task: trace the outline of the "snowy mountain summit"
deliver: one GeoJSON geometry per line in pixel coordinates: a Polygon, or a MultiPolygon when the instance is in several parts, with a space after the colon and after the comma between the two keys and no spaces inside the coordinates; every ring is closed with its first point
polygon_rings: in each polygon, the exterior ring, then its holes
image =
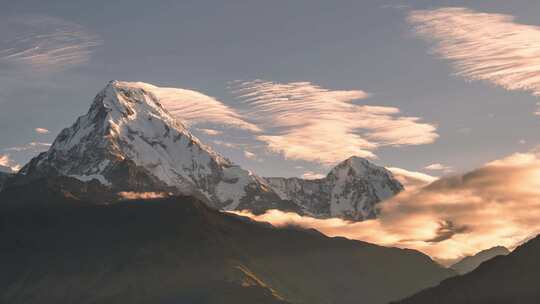
{"type": "Polygon", "coordinates": [[[56,175],[68,176],[83,181],[97,180],[102,184],[117,191],[153,192],[162,191],[199,197],[215,208],[230,210],[239,209],[278,208],[281,200],[266,184],[264,180],[233,164],[202,143],[195,137],[161,105],[156,95],[152,93],[153,86],[149,84],[112,81],[96,96],[88,113],[78,118],[74,124],[60,133],[49,150],[39,155],[21,170],[22,174],[33,177],[56,175]]]}
{"type": "Polygon", "coordinates": [[[386,169],[374,165],[363,159],[353,157],[340,164],[330,172],[326,178],[314,181],[297,179],[261,178],[227,160],[194,137],[182,123],[174,118],[161,104],[157,92],[160,88],[144,83],[112,81],[96,96],[87,114],[78,118],[74,124],[60,133],[49,150],[32,159],[19,173],[19,177],[32,180],[57,176],[70,177],[89,184],[99,184],[114,193],[127,192],[163,192],[196,196],[212,207],[225,210],[250,210],[254,212],[263,212],[269,209],[277,209],[322,217],[336,216],[351,219],[360,220],[375,216],[373,205],[401,190],[401,186],[386,169]]]}
{"type": "Polygon", "coordinates": [[[308,180],[297,178],[267,178],[270,184],[280,195],[282,199],[287,199],[302,205],[306,213],[316,217],[338,217],[353,220],[361,220],[376,217],[375,205],[381,201],[391,197],[403,190],[403,186],[393,177],[392,173],[383,167],[378,166],[363,158],[357,157],[351,157],[335,166],[323,179],[308,180]]]}

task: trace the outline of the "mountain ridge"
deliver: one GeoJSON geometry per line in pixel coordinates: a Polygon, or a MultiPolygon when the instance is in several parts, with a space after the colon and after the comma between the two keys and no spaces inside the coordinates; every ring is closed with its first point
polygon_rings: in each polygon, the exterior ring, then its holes
{"type": "MultiPolygon", "coordinates": [[[[0,247],[0,258],[6,266],[0,274],[0,302],[15,304],[22,303],[58,304],[79,303],[198,303],[202,304],[233,303],[357,303],[360,298],[369,303],[380,304],[409,295],[422,288],[435,285],[441,280],[454,274],[431,260],[428,256],[413,250],[389,248],[343,238],[329,238],[317,232],[296,227],[276,228],[268,224],[254,222],[246,218],[217,211],[196,198],[186,196],[127,200],[112,204],[87,202],[84,197],[87,182],[60,176],[58,180],[50,179],[45,183],[38,179],[29,184],[14,186],[0,193],[0,236],[3,241],[0,247]],[[66,178],[74,184],[69,186],[66,178]]],[[[96,186],[103,187],[99,182],[93,181],[96,186]]]]}
{"type": "Polygon", "coordinates": [[[111,81],[95,98],[88,113],[78,118],[74,124],[60,133],[48,151],[40,154],[21,169],[19,176],[23,176],[27,179],[61,175],[72,177],[84,181],[96,180],[117,192],[126,191],[160,191],[186,195],[193,195],[205,201],[211,206],[218,209],[232,210],[240,208],[261,211],[272,208],[284,209],[293,211],[299,208],[293,204],[281,201],[278,196],[269,189],[264,180],[232,163],[202,143],[188,131],[186,127],[165,110],[152,92],[133,83],[111,81]]]}
{"type": "Polygon", "coordinates": [[[306,214],[317,217],[338,217],[353,220],[362,220],[376,217],[376,204],[398,193],[405,188],[394,178],[392,173],[384,167],[378,166],[363,158],[353,156],[336,165],[325,177],[318,179],[284,178],[274,177],[266,178],[272,188],[277,191],[281,198],[291,200],[306,207],[306,214]]]}
{"type": "Polygon", "coordinates": [[[410,297],[394,303],[405,304],[429,304],[433,303],[446,304],[464,303],[487,304],[535,304],[540,302],[540,289],[538,285],[540,278],[540,261],[538,257],[540,253],[540,234],[520,246],[507,255],[497,256],[481,264],[471,272],[444,280],[437,286],[425,289],[410,297]]]}
{"type": "Polygon", "coordinates": [[[45,177],[66,176],[85,182],[96,181],[116,192],[160,192],[195,196],[218,210],[248,210],[255,213],[261,213],[271,209],[294,212],[323,218],[339,217],[351,220],[361,220],[376,217],[375,204],[404,189],[388,170],[377,166],[362,158],[352,157],[334,167],[319,186],[314,181],[296,180],[292,183],[287,179],[259,177],[235,164],[204,144],[162,106],[158,97],[151,91],[156,87],[148,84],[117,81],[112,81],[96,95],[88,112],[78,118],[73,125],[61,131],[50,148],[33,159],[19,171],[13,183],[18,184],[45,177]],[[316,193],[298,193],[294,187],[307,189],[316,193]],[[280,187],[280,185],[301,184],[293,187],[280,187]]]}

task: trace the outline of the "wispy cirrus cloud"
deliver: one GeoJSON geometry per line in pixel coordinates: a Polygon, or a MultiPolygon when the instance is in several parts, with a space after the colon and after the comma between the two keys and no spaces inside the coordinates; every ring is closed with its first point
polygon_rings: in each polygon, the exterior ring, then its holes
{"type": "Polygon", "coordinates": [[[197,130],[207,135],[212,136],[217,136],[223,134],[223,131],[219,130],[210,129],[204,128],[197,128],[197,130]]]}
{"type": "Polygon", "coordinates": [[[6,151],[19,152],[27,151],[36,152],[42,152],[47,150],[51,145],[51,143],[39,142],[31,142],[29,143],[24,145],[11,147],[3,149],[6,151]]]}
{"type": "Polygon", "coordinates": [[[272,151],[283,153],[286,158],[305,160],[330,165],[354,155],[362,157],[375,158],[374,150],[382,146],[417,145],[431,143],[438,137],[435,125],[421,122],[419,117],[400,116],[400,110],[394,107],[359,105],[352,102],[367,98],[368,94],[361,90],[329,90],[308,82],[277,83],[259,80],[252,81],[232,83],[232,93],[249,106],[244,115],[265,131],[261,134],[257,135],[257,139],[267,143],[272,151]]]}
{"type": "Polygon", "coordinates": [[[532,151],[528,153],[517,153],[489,163],[465,174],[441,178],[423,187],[409,189],[391,199],[380,204],[380,215],[378,219],[355,223],[337,219],[316,219],[273,210],[262,215],[243,214],[262,221],[267,221],[276,225],[296,225],[317,229],[330,236],[342,236],[383,245],[417,249],[441,261],[446,262],[498,245],[513,248],[522,241],[540,232],[540,153],[532,151]]]}
{"type": "Polygon", "coordinates": [[[454,169],[450,166],[444,165],[440,163],[434,163],[425,167],[424,169],[434,171],[442,171],[447,173],[452,171],[454,169]]]}
{"type": "Polygon", "coordinates": [[[452,61],[457,74],[471,80],[483,80],[502,87],[508,90],[523,90],[531,92],[534,96],[540,96],[540,26],[522,24],[515,22],[514,16],[502,14],[484,13],[461,7],[446,7],[432,10],[421,10],[411,11],[407,20],[414,26],[417,33],[425,38],[436,41],[432,50],[440,56],[452,61]]]}
{"type": "Polygon", "coordinates": [[[26,66],[41,70],[59,70],[87,63],[95,48],[102,44],[102,40],[97,35],[90,32],[82,26],[59,18],[41,15],[21,15],[3,19],[0,23],[0,32],[2,39],[0,43],[0,62],[26,66]]]}
{"type": "MultiPolygon", "coordinates": [[[[221,101],[197,91],[187,89],[160,87],[145,83],[139,82],[132,82],[134,83],[124,82],[124,86],[133,86],[138,88],[142,88],[154,94],[168,111],[180,121],[189,125],[210,124],[232,127],[246,130],[252,132],[256,132],[260,131],[259,127],[249,122],[236,110],[230,107],[221,101]]],[[[210,135],[217,135],[220,131],[205,129],[202,131],[210,135]]]]}

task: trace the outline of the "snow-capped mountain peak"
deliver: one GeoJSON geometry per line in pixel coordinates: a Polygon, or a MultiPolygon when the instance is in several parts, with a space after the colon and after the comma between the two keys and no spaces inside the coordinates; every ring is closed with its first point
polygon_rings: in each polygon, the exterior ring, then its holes
{"type": "Polygon", "coordinates": [[[344,168],[352,169],[356,175],[363,175],[367,174],[371,171],[379,171],[384,168],[376,165],[368,160],[364,158],[355,156],[351,156],[351,157],[341,162],[332,169],[331,172],[335,172],[340,170],[344,168]]]}
{"type": "Polygon", "coordinates": [[[288,199],[302,205],[307,213],[317,217],[339,217],[354,220],[362,220],[376,216],[376,204],[394,195],[403,190],[403,186],[393,177],[392,173],[383,167],[378,166],[363,158],[353,156],[335,166],[324,179],[306,180],[298,178],[266,178],[274,189],[283,199],[288,199]]]}
{"type": "Polygon", "coordinates": [[[151,91],[154,86],[142,83],[111,81],[95,98],[88,113],[78,118],[72,126],[63,130],[58,136],[49,151],[41,154],[22,169],[21,173],[30,176],[63,175],[73,177],[83,181],[97,180],[102,184],[119,191],[165,191],[202,197],[215,208],[234,209],[259,203],[256,199],[272,199],[279,202],[279,197],[263,184],[264,180],[235,165],[202,143],[195,137],[161,105],[156,95],[151,91]],[[261,191],[257,198],[250,196],[261,191]]]}
{"type": "MultiPolygon", "coordinates": [[[[48,151],[36,157],[19,172],[18,178],[24,180],[56,176],[67,176],[85,182],[99,183],[113,193],[128,192],[166,192],[196,196],[215,208],[229,210],[247,209],[257,213],[270,209],[277,209],[322,217],[340,217],[359,220],[375,216],[375,204],[399,192],[403,188],[387,170],[359,157],[352,157],[337,165],[325,178],[317,180],[262,178],[232,163],[201,142],[179,121],[164,108],[160,101],[160,88],[146,83],[111,81],[96,96],[88,112],[77,119],[73,125],[60,133],[48,151]]],[[[177,110],[183,104],[180,99],[174,106],[177,110]]]]}

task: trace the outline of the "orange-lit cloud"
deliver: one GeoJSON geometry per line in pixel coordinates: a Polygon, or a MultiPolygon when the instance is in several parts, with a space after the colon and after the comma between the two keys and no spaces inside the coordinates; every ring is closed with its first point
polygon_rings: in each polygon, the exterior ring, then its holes
{"type": "Polygon", "coordinates": [[[37,133],[42,134],[47,134],[51,132],[47,129],[43,128],[36,128],[34,129],[37,133]]]}
{"type": "Polygon", "coordinates": [[[0,154],[0,166],[10,169],[10,170],[15,172],[19,170],[21,168],[20,164],[17,163],[12,160],[8,154],[0,154]]]}
{"type": "Polygon", "coordinates": [[[448,7],[432,10],[421,10],[413,11],[409,14],[408,21],[415,26],[416,31],[422,36],[437,41],[432,50],[444,58],[451,60],[454,64],[457,74],[471,80],[484,80],[509,90],[527,90],[540,97],[540,27],[516,23],[513,16],[501,14],[484,13],[460,7],[448,7]]]}
{"type": "Polygon", "coordinates": [[[311,171],[307,171],[302,174],[301,178],[311,180],[316,179],[320,179],[325,177],[326,175],[319,173],[318,173],[311,171]]]}
{"type": "Polygon", "coordinates": [[[454,260],[465,255],[469,255],[493,246],[502,245],[511,248],[528,237],[540,233],[540,155],[534,151],[529,153],[518,153],[497,161],[491,162],[480,168],[465,174],[441,178],[421,188],[414,188],[405,191],[393,198],[380,204],[380,215],[378,219],[354,223],[338,219],[316,219],[273,210],[265,214],[257,216],[246,214],[257,220],[267,221],[279,226],[291,224],[317,229],[330,236],[341,236],[375,243],[383,245],[417,249],[441,261],[454,260]]]}
{"type": "Polygon", "coordinates": [[[353,155],[370,158],[375,158],[374,150],[381,146],[417,145],[431,143],[438,137],[435,126],[427,123],[422,123],[418,117],[401,116],[398,108],[393,107],[358,105],[352,102],[369,97],[366,92],[359,90],[328,90],[308,82],[277,83],[259,80],[245,82],[235,82],[232,89],[236,96],[250,106],[245,115],[255,122],[265,132],[256,137],[260,140],[266,142],[271,150],[282,153],[288,158],[317,162],[328,165],[341,161],[353,155]]]}
{"type": "Polygon", "coordinates": [[[407,189],[422,187],[436,180],[437,178],[433,176],[423,173],[414,171],[410,171],[405,169],[394,167],[388,167],[387,169],[392,172],[395,178],[407,189]]]}
{"type": "Polygon", "coordinates": [[[434,163],[425,167],[424,169],[435,171],[451,172],[453,170],[452,167],[438,163],[434,163]]]}
{"type": "Polygon", "coordinates": [[[163,198],[167,197],[171,195],[170,193],[160,192],[119,192],[118,195],[120,198],[129,200],[142,199],[150,199],[163,198]]]}
{"type": "Polygon", "coordinates": [[[223,134],[223,131],[211,129],[202,128],[198,128],[197,130],[211,136],[217,136],[223,134]]]}

